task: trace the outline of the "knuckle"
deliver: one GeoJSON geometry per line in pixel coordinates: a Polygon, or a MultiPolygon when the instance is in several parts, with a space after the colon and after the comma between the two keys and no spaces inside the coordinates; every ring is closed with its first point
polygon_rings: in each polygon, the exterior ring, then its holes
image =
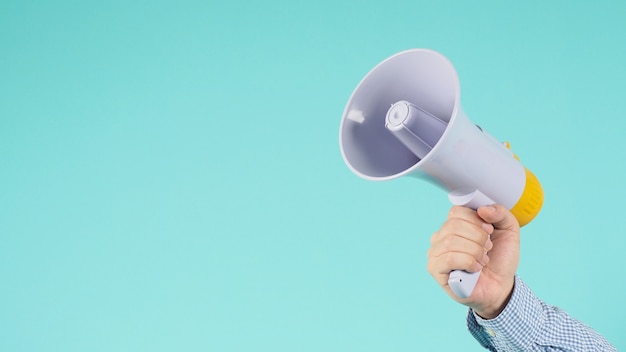
{"type": "Polygon", "coordinates": [[[462,261],[463,268],[462,269],[466,270],[470,271],[469,270],[474,268],[476,260],[473,257],[469,256],[465,256],[462,261]]]}
{"type": "Polygon", "coordinates": [[[430,238],[430,244],[433,245],[436,241],[439,236],[440,232],[441,231],[436,231],[430,238]]]}
{"type": "Polygon", "coordinates": [[[454,242],[455,242],[453,237],[451,236],[447,236],[441,240],[441,245],[443,249],[450,250],[452,247],[453,249],[454,242]]]}
{"type": "Polygon", "coordinates": [[[453,269],[453,268],[456,264],[457,260],[451,255],[446,255],[445,258],[443,258],[445,264],[447,268],[453,269]]]}
{"type": "Polygon", "coordinates": [[[448,234],[456,232],[456,230],[460,225],[461,220],[457,218],[451,218],[442,224],[440,232],[444,234],[448,234]]]}
{"type": "Polygon", "coordinates": [[[456,205],[451,207],[448,213],[448,218],[456,218],[459,214],[462,208],[461,206],[456,205]]]}
{"type": "Polygon", "coordinates": [[[435,273],[433,266],[434,266],[433,262],[429,260],[427,263],[426,268],[428,272],[432,274],[435,273]]]}

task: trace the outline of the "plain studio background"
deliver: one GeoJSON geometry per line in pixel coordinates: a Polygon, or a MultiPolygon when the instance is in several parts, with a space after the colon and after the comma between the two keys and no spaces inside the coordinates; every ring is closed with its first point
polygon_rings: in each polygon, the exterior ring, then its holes
{"type": "Polygon", "coordinates": [[[510,141],[514,150],[543,183],[546,200],[542,213],[523,230],[520,274],[543,300],[561,307],[600,332],[621,349],[626,349],[626,307],[623,303],[626,231],[623,223],[626,173],[623,163],[626,99],[625,4],[620,1],[573,2],[427,1],[344,2],[108,1],[1,1],[0,12],[0,351],[480,351],[464,327],[466,309],[448,299],[424,269],[430,234],[444,221],[449,205],[445,193],[413,178],[380,183],[365,181],[352,174],[340,159],[338,127],[346,101],[362,77],[382,59],[408,48],[427,47],[447,55],[459,72],[462,104],[469,117],[499,139],[510,141]]]}

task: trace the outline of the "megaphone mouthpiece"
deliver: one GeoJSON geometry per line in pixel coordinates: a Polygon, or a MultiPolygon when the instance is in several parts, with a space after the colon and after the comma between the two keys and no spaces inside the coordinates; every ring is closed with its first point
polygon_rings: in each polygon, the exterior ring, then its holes
{"type": "Polygon", "coordinates": [[[385,127],[412,152],[419,158],[422,159],[429,153],[439,140],[443,134],[447,126],[445,122],[417,106],[406,101],[398,101],[389,108],[386,117],[385,127]]]}

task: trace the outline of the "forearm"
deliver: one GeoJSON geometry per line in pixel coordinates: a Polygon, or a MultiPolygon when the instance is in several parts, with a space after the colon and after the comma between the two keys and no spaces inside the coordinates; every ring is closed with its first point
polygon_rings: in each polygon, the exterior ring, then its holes
{"type": "Polygon", "coordinates": [[[477,341],[486,348],[493,351],[513,350],[526,351],[554,351],[571,350],[584,351],[588,350],[617,351],[601,335],[582,323],[572,318],[565,312],[555,307],[549,306],[537,298],[523,282],[516,276],[513,292],[507,305],[498,317],[490,320],[485,320],[470,310],[467,319],[468,328],[477,341]]]}

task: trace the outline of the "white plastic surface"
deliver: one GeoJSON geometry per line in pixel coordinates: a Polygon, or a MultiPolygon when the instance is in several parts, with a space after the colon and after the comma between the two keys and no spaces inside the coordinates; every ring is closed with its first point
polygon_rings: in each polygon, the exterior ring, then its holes
{"type": "Polygon", "coordinates": [[[428,180],[449,193],[467,194],[477,189],[494,201],[510,208],[516,204],[522,193],[525,183],[525,172],[523,166],[504,145],[476,126],[467,117],[460,106],[460,89],[457,75],[451,63],[443,56],[435,51],[424,49],[413,49],[396,54],[380,63],[366,75],[356,88],[346,106],[340,128],[340,148],[345,162],[354,173],[365,179],[376,181],[388,180],[407,175],[428,180]],[[417,106],[448,125],[430,152],[421,158],[404,145],[385,127],[387,113],[391,106],[400,101],[406,101],[417,106]]]}
{"type": "Polygon", "coordinates": [[[449,199],[453,205],[458,205],[465,206],[475,210],[482,206],[491,205],[496,203],[479,190],[475,190],[471,192],[466,194],[461,194],[457,192],[453,192],[448,194],[449,199]]]}
{"type": "Polygon", "coordinates": [[[451,289],[457,297],[461,298],[465,298],[470,297],[477,283],[481,273],[481,271],[470,273],[465,271],[459,270],[455,270],[450,273],[448,281],[451,289]]]}
{"type": "MultiPolygon", "coordinates": [[[[443,55],[429,49],[414,49],[395,54],[377,65],[364,77],[354,91],[345,108],[340,127],[340,149],[347,166],[357,175],[367,180],[378,181],[390,180],[402,176],[411,176],[427,180],[449,193],[451,201],[477,208],[486,199],[503,205],[510,209],[517,203],[524,189],[526,178],[524,167],[503,144],[475,125],[463,112],[460,102],[460,88],[457,74],[453,66],[443,55]],[[424,131],[418,125],[412,128],[421,141],[407,144],[402,133],[395,131],[407,131],[396,122],[412,115],[410,105],[401,106],[394,110],[389,107],[405,101],[448,125],[441,135],[428,129],[424,131]],[[425,142],[423,136],[436,137],[434,141],[425,142]],[[393,112],[391,121],[386,120],[389,110],[393,112]]],[[[464,273],[455,271],[453,277],[463,283],[457,295],[470,295],[473,288],[465,288],[465,282],[477,282],[479,274],[471,274],[471,278],[463,279],[464,273]]]]}

